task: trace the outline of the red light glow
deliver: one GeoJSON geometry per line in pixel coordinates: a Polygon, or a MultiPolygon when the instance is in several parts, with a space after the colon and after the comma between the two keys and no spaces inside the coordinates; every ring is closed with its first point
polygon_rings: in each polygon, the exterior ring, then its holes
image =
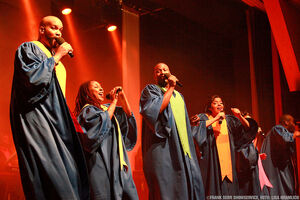
{"type": "Polygon", "coordinates": [[[89,64],[87,57],[81,45],[81,40],[78,33],[74,23],[74,19],[73,19],[72,15],[65,15],[66,22],[68,32],[70,33],[70,43],[71,43],[74,50],[74,56],[76,56],[76,61],[75,66],[77,67],[73,67],[74,73],[75,75],[76,73],[78,77],[77,78],[78,82],[83,82],[89,80],[89,79],[91,76],[91,74],[89,70],[90,69],[89,66],[93,66],[89,64]]]}
{"type": "Polygon", "coordinates": [[[28,40],[32,40],[36,38],[37,38],[37,32],[36,30],[38,26],[38,23],[35,16],[38,10],[35,5],[34,5],[32,1],[28,0],[22,0],[23,5],[25,10],[27,20],[28,32],[28,40]]]}
{"type": "Polygon", "coordinates": [[[118,59],[119,66],[122,67],[122,50],[120,37],[117,31],[116,32],[112,31],[111,30],[109,36],[110,34],[111,38],[113,43],[113,45],[115,49],[116,54],[118,59]]]}

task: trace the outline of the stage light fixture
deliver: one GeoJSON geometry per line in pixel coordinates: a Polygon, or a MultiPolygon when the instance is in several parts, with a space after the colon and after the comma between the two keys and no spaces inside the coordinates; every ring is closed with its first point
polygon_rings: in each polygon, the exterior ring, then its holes
{"type": "Polygon", "coordinates": [[[65,16],[69,15],[72,11],[74,4],[74,0],[51,0],[51,7],[52,15],[58,16],[65,15],[65,16]]]}
{"type": "Polygon", "coordinates": [[[62,14],[67,15],[69,15],[72,11],[72,9],[70,8],[65,8],[62,10],[62,14]]]}
{"type": "Polygon", "coordinates": [[[117,28],[117,26],[115,25],[108,25],[107,28],[108,31],[112,32],[116,30],[117,28]]]}

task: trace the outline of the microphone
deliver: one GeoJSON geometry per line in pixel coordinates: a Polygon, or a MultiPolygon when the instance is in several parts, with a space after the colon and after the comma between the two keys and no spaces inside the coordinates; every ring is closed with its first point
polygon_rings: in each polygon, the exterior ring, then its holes
{"type": "MultiPolygon", "coordinates": [[[[172,75],[170,73],[166,73],[164,74],[167,79],[172,75]]],[[[182,83],[179,82],[179,80],[177,80],[176,83],[178,86],[183,87],[182,83]]]]}
{"type": "Polygon", "coordinates": [[[224,118],[222,116],[221,118],[220,116],[218,124],[219,123],[221,125],[224,118]]]}
{"type": "MultiPolygon", "coordinates": [[[[111,96],[109,92],[107,95],[106,93],[106,99],[111,100],[111,96]]],[[[118,88],[115,93],[117,94],[122,91],[122,88],[118,88]]]]}
{"type": "MultiPolygon", "coordinates": [[[[60,45],[64,43],[66,41],[61,37],[57,38],[55,38],[56,42],[60,45]]],[[[71,51],[68,52],[68,53],[71,58],[75,57],[74,56],[73,52],[71,51]]]]}

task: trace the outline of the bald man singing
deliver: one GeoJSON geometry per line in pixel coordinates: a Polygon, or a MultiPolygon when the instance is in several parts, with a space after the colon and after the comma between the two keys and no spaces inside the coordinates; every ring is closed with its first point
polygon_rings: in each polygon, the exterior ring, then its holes
{"type": "Polygon", "coordinates": [[[189,120],[183,96],[179,92],[174,89],[178,81],[176,77],[170,74],[170,68],[164,63],[158,63],[153,69],[155,84],[149,84],[143,89],[140,100],[140,112],[143,117],[142,134],[143,165],[146,179],[149,187],[149,200],[205,200],[204,189],[200,170],[198,163],[189,120]]]}
{"type": "Polygon", "coordinates": [[[60,19],[54,16],[46,16],[41,21],[39,28],[39,34],[38,41],[26,42],[20,45],[16,51],[14,65],[14,73],[11,97],[10,114],[11,126],[15,145],[18,157],[21,178],[24,192],[26,199],[34,200],[53,199],[57,200],[62,199],[68,200],[89,199],[89,190],[87,170],[85,164],[84,155],[67,105],[65,99],[66,70],[60,60],[67,56],[68,52],[73,51],[71,45],[66,42],[59,45],[56,40],[62,36],[63,25],[60,19]]]}

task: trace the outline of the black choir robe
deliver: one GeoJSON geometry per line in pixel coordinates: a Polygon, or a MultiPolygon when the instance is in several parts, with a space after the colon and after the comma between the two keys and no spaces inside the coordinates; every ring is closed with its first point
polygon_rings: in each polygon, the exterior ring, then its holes
{"type": "Polygon", "coordinates": [[[299,192],[295,188],[296,183],[295,178],[295,170],[298,170],[294,166],[293,157],[296,154],[295,149],[295,141],[293,138],[293,134],[281,125],[276,125],[270,130],[265,139],[261,148],[261,153],[266,153],[268,157],[264,160],[262,160],[262,163],[267,176],[274,188],[268,188],[268,192],[264,195],[278,196],[276,195],[295,195],[299,192]]]}
{"type": "Polygon", "coordinates": [[[82,109],[81,113],[78,115],[77,119],[82,128],[84,135],[81,135],[82,144],[86,153],[86,159],[89,172],[91,191],[91,196],[93,200],[138,200],[138,194],[133,179],[129,159],[126,152],[133,149],[137,140],[137,132],[136,121],[133,115],[133,113],[129,118],[121,107],[116,107],[114,114],[118,121],[122,135],[123,149],[124,160],[127,163],[128,169],[124,167],[122,171],[120,168],[120,163],[118,141],[118,135],[117,126],[114,118],[110,119],[108,111],[104,111],[92,105],[88,105],[82,109]]]}
{"type": "Polygon", "coordinates": [[[14,66],[14,73],[11,97],[10,114],[11,126],[15,145],[18,157],[20,172],[23,188],[26,198],[31,200],[56,199],[89,199],[89,185],[87,175],[87,170],[82,149],[64,97],[57,79],[54,68],[55,64],[53,57],[48,58],[41,49],[31,42],[25,42],[16,51],[14,66]]]}
{"type": "Polygon", "coordinates": [[[239,185],[239,195],[260,195],[261,193],[259,177],[258,161],[259,155],[258,151],[255,147],[253,143],[251,142],[252,143],[247,143],[236,149],[236,164],[237,174],[239,185]]]}
{"type": "MultiPolygon", "coordinates": [[[[205,192],[207,196],[216,195],[216,196],[227,195],[239,195],[239,186],[237,173],[236,166],[236,149],[240,149],[243,144],[249,144],[255,137],[257,130],[257,123],[252,119],[247,119],[250,124],[250,129],[245,132],[244,128],[239,119],[234,116],[230,115],[226,115],[231,154],[231,160],[233,176],[233,180],[232,184],[226,176],[223,182],[222,180],[216,142],[212,126],[206,127],[202,125],[200,126],[193,126],[192,129],[195,141],[197,144],[197,149],[199,149],[199,163],[202,175],[205,188],[205,192]]],[[[199,114],[200,122],[204,122],[209,119],[206,114],[199,114]]]]}
{"type": "Polygon", "coordinates": [[[164,94],[158,86],[152,84],[147,86],[143,89],[140,101],[140,112],[143,116],[142,133],[142,142],[143,162],[144,172],[149,188],[149,200],[157,200],[161,199],[168,200],[195,200],[204,199],[204,190],[200,171],[198,163],[191,131],[190,123],[186,110],[186,121],[188,137],[191,154],[191,159],[186,155],[184,155],[170,104],[167,107],[161,114],[159,112],[162,102],[164,94]]]}

